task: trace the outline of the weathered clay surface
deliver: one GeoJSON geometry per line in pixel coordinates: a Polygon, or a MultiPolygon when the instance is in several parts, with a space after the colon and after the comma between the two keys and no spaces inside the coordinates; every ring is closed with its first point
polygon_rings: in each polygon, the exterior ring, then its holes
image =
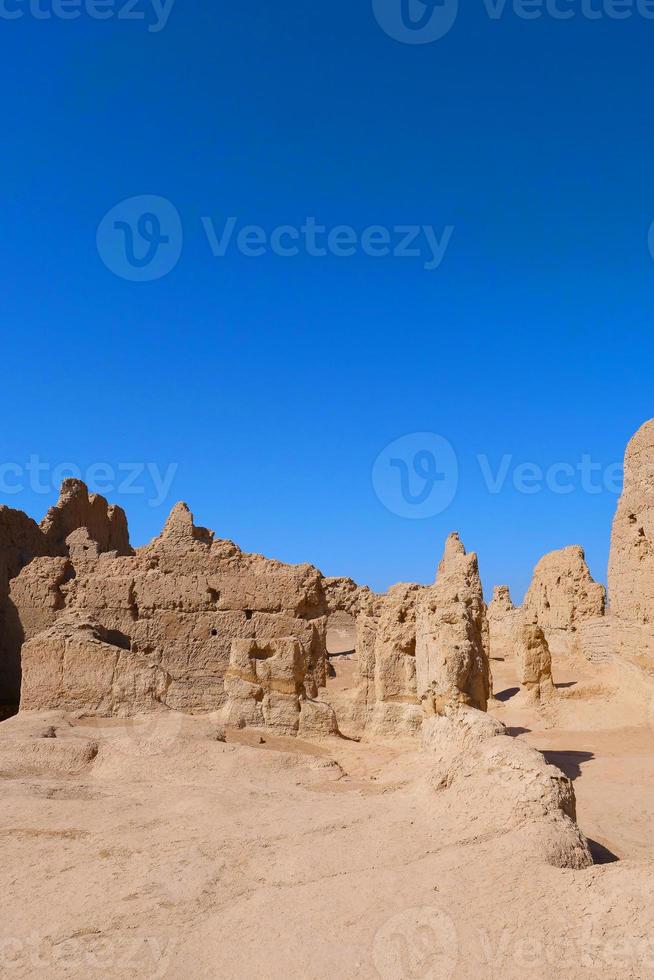
{"type": "Polygon", "coordinates": [[[127,522],[124,511],[116,505],[109,505],[105,498],[97,494],[89,494],[86,485],[78,479],[67,479],[62,483],[59,500],[56,505],[50,509],[41,523],[40,527],[46,543],[47,553],[53,555],[68,555],[66,540],[70,534],[80,528],[85,528],[90,538],[95,542],[100,552],[114,551],[118,555],[133,554],[130,546],[127,522]]]}
{"type": "Polygon", "coordinates": [[[473,799],[482,800],[486,819],[485,833],[493,833],[493,828],[510,833],[514,847],[532,853],[540,853],[542,859],[555,866],[582,869],[593,864],[587,845],[576,824],[576,802],[572,783],[558,768],[547,764],[541,753],[510,737],[501,723],[473,709],[461,706],[448,708],[442,715],[426,720],[422,734],[423,749],[434,756],[437,765],[432,777],[434,786],[445,787],[458,798],[461,810],[473,799]]]}
{"type": "Polygon", "coordinates": [[[440,713],[447,705],[464,704],[485,711],[491,691],[491,683],[487,644],[487,628],[486,611],[476,555],[467,553],[457,534],[448,539],[435,584],[421,592],[416,615],[416,665],[418,694],[426,702],[428,712],[440,713]]]}
{"type": "Polygon", "coordinates": [[[625,461],[624,486],[613,525],[608,580],[611,613],[621,619],[646,624],[654,624],[654,419],[644,424],[631,440],[626,450],[625,461]]]}
{"type": "Polygon", "coordinates": [[[537,564],[523,607],[526,622],[534,622],[543,628],[549,644],[554,654],[569,652],[572,634],[583,621],[604,615],[606,601],[605,588],[591,578],[583,549],[578,546],[572,546],[547,554],[537,564]]]}
{"type": "Polygon", "coordinates": [[[425,716],[450,703],[465,703],[486,711],[491,685],[488,655],[488,626],[476,556],[467,554],[458,536],[454,534],[448,539],[435,584],[428,587],[412,584],[398,584],[381,596],[340,584],[330,587],[330,601],[332,610],[340,604],[358,614],[356,620],[356,676],[346,690],[332,691],[329,684],[324,694],[347,726],[348,733],[372,738],[415,733],[420,730],[425,716]]]}
{"type": "Polygon", "coordinates": [[[171,679],[167,700],[169,707],[184,710],[215,710],[226,700],[223,683],[233,639],[269,639],[292,636],[300,643],[306,660],[306,689],[312,698],[325,680],[325,641],[326,609],[320,573],[309,565],[291,566],[255,555],[245,555],[230,541],[214,540],[213,532],[195,526],[187,505],[177,504],[159,537],[136,553],[120,556],[114,551],[100,554],[97,542],[82,528],[66,534],[68,559],[42,558],[28,564],[12,583],[10,606],[14,643],[55,622],[65,611],[92,618],[124,647],[158,665],[171,679]]]}
{"type": "Polygon", "coordinates": [[[301,643],[294,637],[285,637],[266,641],[250,640],[235,640],[232,645],[230,664],[225,677],[226,704],[223,710],[224,724],[237,727],[265,727],[284,735],[307,734],[338,734],[335,713],[331,707],[309,697],[305,686],[307,659],[301,643]]]}
{"type": "Polygon", "coordinates": [[[378,596],[365,586],[359,586],[351,578],[337,577],[325,577],[323,581],[323,588],[327,607],[329,614],[339,612],[348,614],[354,617],[374,609],[378,596]]]}
{"type": "Polygon", "coordinates": [[[14,649],[19,649],[21,644],[53,624],[64,609],[66,603],[65,586],[75,576],[75,570],[71,561],[66,558],[39,557],[34,559],[10,584],[9,601],[7,605],[6,638],[14,649]]]}
{"type": "MultiPolygon", "coordinates": [[[[36,558],[69,556],[69,541],[76,552],[85,549],[92,554],[110,551],[120,554],[131,554],[126,517],[121,508],[111,505],[100,495],[89,495],[86,487],[80,480],[64,480],[58,502],[48,513],[39,526],[23,512],[0,506],[0,703],[17,704],[20,692],[20,647],[26,625],[28,633],[39,618],[39,610],[32,616],[33,624],[24,624],[9,595],[11,581],[36,558]]],[[[42,608],[44,622],[51,622],[52,598],[46,600],[42,608]]],[[[43,581],[44,572],[42,567],[33,573],[43,581]]],[[[53,588],[57,588],[56,580],[58,573],[54,571],[53,588]]],[[[36,604],[28,602],[34,610],[40,604],[38,598],[36,604]]]]}
{"type": "Polygon", "coordinates": [[[68,615],[61,618],[51,627],[23,645],[22,653],[23,671],[21,701],[22,711],[55,709],[94,712],[106,716],[125,716],[155,709],[163,704],[171,679],[159,666],[132,652],[110,642],[111,634],[93,621],[68,615]]]}
{"type": "Polygon", "coordinates": [[[491,659],[503,660],[514,656],[517,632],[523,623],[523,614],[521,609],[513,604],[508,586],[495,587],[493,598],[487,609],[487,617],[489,629],[490,651],[491,659]]]}
{"type": "Polygon", "coordinates": [[[516,632],[516,648],[515,652],[518,666],[519,680],[529,698],[535,701],[545,700],[553,694],[555,690],[552,678],[552,658],[544,632],[539,625],[528,623],[523,623],[516,632]]]}
{"type": "Polygon", "coordinates": [[[416,732],[423,722],[416,676],[416,606],[423,587],[409,584],[398,584],[388,591],[375,618],[363,617],[361,627],[365,632],[366,626],[373,633],[363,645],[363,657],[360,661],[364,696],[366,703],[366,723],[368,736],[416,732]]]}

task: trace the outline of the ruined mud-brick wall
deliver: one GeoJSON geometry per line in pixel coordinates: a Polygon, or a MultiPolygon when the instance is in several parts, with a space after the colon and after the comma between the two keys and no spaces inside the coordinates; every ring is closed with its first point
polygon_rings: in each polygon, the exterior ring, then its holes
{"type": "Polygon", "coordinates": [[[492,680],[489,663],[489,640],[487,614],[476,554],[467,552],[456,533],[448,538],[435,583],[421,594],[417,607],[416,626],[417,637],[416,648],[418,692],[429,711],[438,713],[449,705],[460,704],[486,711],[492,688],[492,680]]]}
{"type": "Polygon", "coordinates": [[[489,629],[490,649],[491,658],[501,660],[511,659],[514,655],[517,637],[523,621],[523,614],[521,609],[516,607],[511,598],[509,587],[505,585],[495,586],[493,598],[488,606],[487,615],[489,629]]]}
{"type": "Polygon", "coordinates": [[[420,729],[426,712],[430,714],[448,704],[466,704],[486,711],[490,688],[486,613],[476,555],[468,553],[455,533],[448,540],[434,585],[398,584],[382,596],[352,586],[348,580],[330,580],[326,590],[331,610],[343,608],[356,616],[359,684],[346,698],[325,693],[340,719],[346,716],[353,733],[380,736],[415,733],[420,729]]]}
{"type": "Polygon", "coordinates": [[[579,653],[594,662],[618,661],[620,669],[629,661],[650,671],[654,668],[654,420],[649,420],[629,442],[625,456],[624,486],[613,523],[608,575],[609,605],[607,616],[586,621],[577,632],[574,645],[579,653]]]}
{"type": "Polygon", "coordinates": [[[613,524],[608,578],[611,615],[628,622],[654,625],[654,420],[649,420],[633,437],[626,450],[624,469],[624,486],[613,524]]]}
{"type": "MultiPolygon", "coordinates": [[[[141,667],[155,666],[169,675],[165,699],[167,707],[186,711],[216,709],[225,702],[224,680],[234,639],[266,640],[293,636],[299,640],[306,657],[306,690],[312,697],[325,679],[325,635],[326,611],[320,573],[309,565],[291,566],[256,555],[243,554],[232,542],[214,539],[213,532],[195,526],[187,506],[179,503],[173,510],[161,535],[148,545],[124,556],[99,552],[97,545],[87,533],[75,531],[65,540],[69,558],[40,558],[30,564],[11,584],[11,602],[26,639],[31,639],[65,613],[91,620],[103,630],[103,640],[140,657],[141,667]]],[[[38,657],[38,649],[32,646],[30,655],[38,657]]]]}
{"type": "MultiPolygon", "coordinates": [[[[109,505],[103,497],[89,494],[85,484],[73,479],[64,481],[57,504],[50,509],[40,525],[20,511],[0,506],[0,704],[17,704],[20,693],[20,650],[23,639],[22,626],[14,605],[10,600],[10,590],[13,580],[35,559],[47,561],[46,556],[64,556],[68,553],[64,538],[82,527],[91,528],[98,551],[113,551],[117,554],[130,554],[126,516],[120,508],[109,505]]],[[[51,612],[61,601],[57,588],[73,570],[61,561],[47,574],[42,564],[34,585],[34,614],[31,629],[41,628],[51,622],[51,612]]]]}
{"type": "Polygon", "coordinates": [[[25,523],[29,547],[10,569],[4,636],[24,663],[22,707],[129,713],[149,705],[188,711],[213,711],[224,706],[234,717],[299,731],[332,729],[333,719],[314,703],[326,694],[326,630],[329,615],[344,613],[356,620],[358,664],[357,689],[348,692],[347,704],[332,705],[360,730],[379,735],[415,732],[421,726],[427,701],[430,712],[449,702],[485,709],[489,691],[486,614],[475,555],[467,555],[456,534],[449,538],[434,586],[397,585],[382,597],[346,579],[326,579],[311,565],[292,566],[241,551],[236,545],[196,526],[186,504],[175,506],[160,536],[136,552],[130,548],[124,515],[100,498],[90,497],[82,483],[65,485],[61,502],[39,527],[25,523]]]}
{"type": "Polygon", "coordinates": [[[538,624],[543,630],[553,655],[564,655],[570,653],[574,646],[576,631],[588,621],[605,615],[606,595],[604,587],[593,580],[587,565],[583,549],[579,546],[571,546],[548,554],[538,562],[522,608],[524,622],[538,624]]]}

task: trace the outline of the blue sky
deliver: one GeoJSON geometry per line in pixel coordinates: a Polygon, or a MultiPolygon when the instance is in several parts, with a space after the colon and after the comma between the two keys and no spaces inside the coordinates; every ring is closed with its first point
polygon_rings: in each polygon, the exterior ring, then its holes
{"type": "MultiPolygon", "coordinates": [[[[96,19],[83,7],[77,19],[39,18],[21,0],[5,0],[2,10],[22,13],[13,20],[1,18],[3,247],[0,501],[40,517],[57,496],[52,480],[68,462],[127,510],[135,544],[155,536],[176,499],[186,499],[200,522],[249,549],[384,588],[398,580],[431,581],[447,533],[454,528],[479,555],[485,586],[507,581],[519,599],[541,554],[580,542],[596,577],[604,579],[616,492],[614,471],[630,435],[653,414],[652,402],[654,267],[647,236],[654,217],[654,145],[651,122],[654,20],[583,17],[579,0],[574,18],[524,20],[509,6],[494,20],[481,2],[463,4],[451,31],[435,43],[403,44],[382,30],[369,1],[248,0],[239,4],[177,0],[163,29],[150,32],[152,7],[138,0],[149,20],[96,19]],[[119,205],[126,228],[131,213],[121,202],[146,195],[169,201],[180,228],[145,224],[147,236],[166,235],[175,261],[166,276],[134,282],[117,273],[102,218],[119,205]],[[413,433],[436,433],[452,447],[457,469],[435,483],[434,511],[444,485],[453,498],[447,509],[421,518],[411,509],[426,483],[414,470],[421,446],[411,439],[381,458],[388,466],[381,489],[373,466],[387,446],[413,433]],[[352,255],[274,254],[269,236],[282,225],[298,230],[312,217],[327,231],[347,225],[358,238],[352,255]],[[416,237],[419,256],[365,254],[360,238],[371,225],[384,230],[391,252],[398,246],[398,226],[451,232],[439,267],[430,269],[426,237],[416,237]],[[264,255],[246,255],[233,238],[224,256],[212,254],[206,224],[219,234],[227,218],[262,229],[264,255]],[[551,466],[578,467],[585,455],[596,468],[591,494],[581,476],[551,466]],[[398,497],[402,458],[411,479],[409,499],[398,497]],[[151,472],[175,475],[166,493],[156,492],[151,472]],[[487,476],[506,474],[491,493],[487,476]],[[552,492],[561,475],[569,493],[552,492]]],[[[127,240],[111,214],[108,225],[114,248],[127,240]]]]}

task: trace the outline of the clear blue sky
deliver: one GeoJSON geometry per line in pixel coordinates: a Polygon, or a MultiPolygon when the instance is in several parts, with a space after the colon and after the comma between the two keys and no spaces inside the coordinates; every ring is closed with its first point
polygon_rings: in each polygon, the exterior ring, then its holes
{"type": "Polygon", "coordinates": [[[156,507],[149,480],[137,477],[142,493],[108,492],[127,511],[135,544],[155,536],[176,499],[186,499],[198,520],[249,549],[384,588],[398,580],[430,581],[448,531],[456,528],[479,556],[485,586],[507,581],[519,598],[540,555],[554,548],[580,542],[598,579],[604,579],[615,492],[519,493],[513,485],[513,466],[523,463],[576,465],[584,453],[604,467],[621,460],[627,438],[652,414],[654,263],[647,247],[654,208],[652,113],[654,20],[523,20],[508,9],[500,20],[489,19],[482,2],[464,3],[452,31],[432,45],[401,44],[380,29],[368,0],[215,2],[178,0],[163,31],[150,32],[142,21],[21,17],[0,22],[4,102],[2,142],[2,464],[3,502],[40,517],[57,495],[38,491],[23,467],[35,456],[49,467],[71,461],[85,474],[93,463],[178,465],[172,489],[156,507]],[[214,258],[201,219],[209,215],[219,227],[229,215],[269,230],[313,217],[326,226],[454,226],[443,263],[429,272],[420,258],[244,255],[234,248],[214,258]],[[181,256],[169,275],[151,282],[131,282],[111,272],[97,251],[96,233],[103,216],[119,202],[138,195],[159,195],[175,205],[184,228],[181,256]],[[447,511],[411,520],[384,507],[372,484],[373,463],[388,443],[416,431],[439,433],[453,446],[459,465],[458,491],[447,511]],[[500,493],[489,493],[476,457],[481,453],[495,472],[503,456],[511,457],[510,475],[500,493]]]}

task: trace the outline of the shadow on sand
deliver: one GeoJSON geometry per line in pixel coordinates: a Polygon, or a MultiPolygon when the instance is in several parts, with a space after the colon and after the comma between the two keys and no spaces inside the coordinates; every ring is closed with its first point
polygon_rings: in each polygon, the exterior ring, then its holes
{"type": "Polygon", "coordinates": [[[594,758],[594,753],[583,751],[553,751],[547,750],[542,752],[548,763],[557,766],[565,775],[574,780],[580,776],[582,771],[581,767],[583,763],[590,761],[594,758]]]}
{"type": "Polygon", "coordinates": [[[520,692],[520,687],[514,687],[512,688],[508,688],[500,692],[495,694],[495,697],[498,701],[505,702],[509,700],[520,692]]]}
{"type": "Polygon", "coordinates": [[[589,849],[595,865],[614,863],[620,861],[619,857],[606,847],[600,843],[586,837],[589,849]]]}

